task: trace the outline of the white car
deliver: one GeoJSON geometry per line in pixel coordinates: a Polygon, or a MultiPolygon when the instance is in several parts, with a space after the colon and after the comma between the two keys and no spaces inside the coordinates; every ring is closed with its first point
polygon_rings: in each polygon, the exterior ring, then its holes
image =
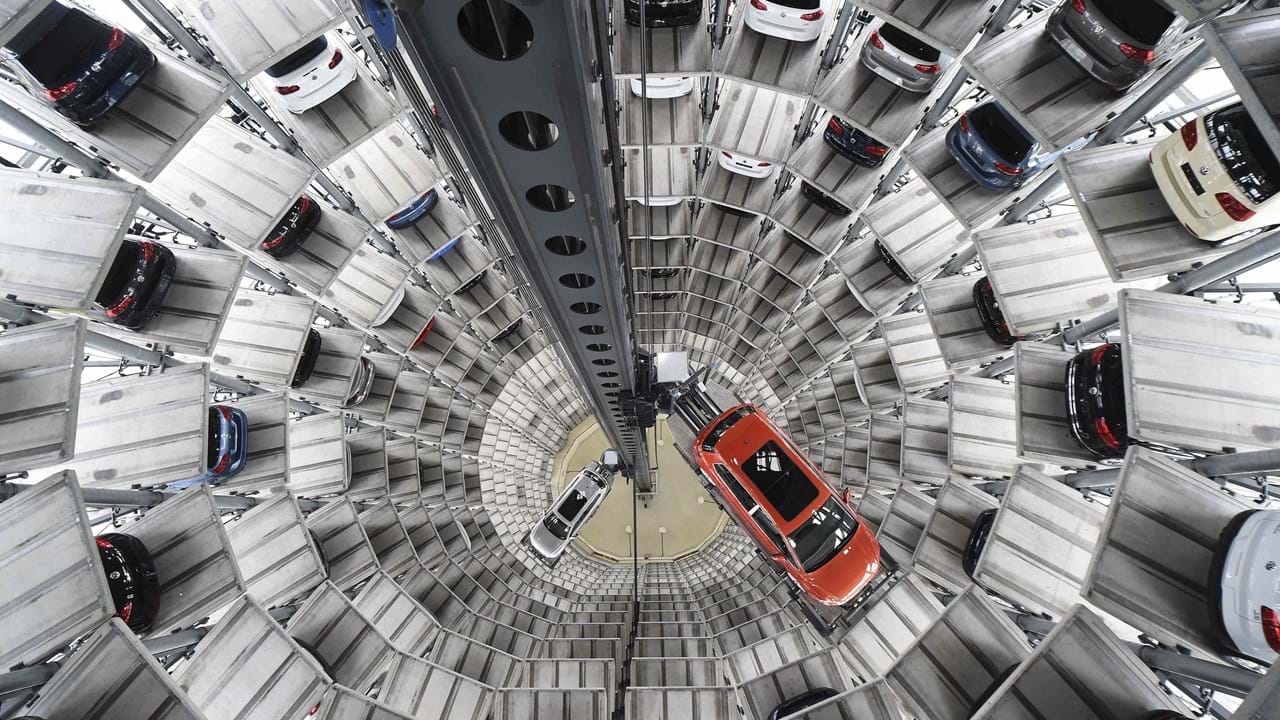
{"type": "Polygon", "coordinates": [[[1207,114],[1183,126],[1181,130],[1158,143],[1151,153],[1151,167],[1160,191],[1176,217],[1192,235],[1207,241],[1220,241],[1242,233],[1280,224],[1280,163],[1243,105],[1235,104],[1207,114]]]}
{"type": "Polygon", "coordinates": [[[671,99],[688,95],[694,90],[695,82],[692,77],[669,75],[647,75],[643,86],[639,78],[633,78],[630,82],[630,88],[633,95],[650,99],[671,99]]]}
{"type": "Polygon", "coordinates": [[[824,13],[821,6],[821,0],[750,0],[745,5],[745,24],[756,32],[795,42],[808,42],[818,39],[822,30],[824,13]]]}
{"type": "Polygon", "coordinates": [[[569,544],[607,496],[617,469],[617,454],[612,450],[607,450],[599,460],[588,463],[569,484],[548,510],[544,516],[526,535],[526,543],[548,567],[554,567],[569,544]]]}
{"type": "Polygon", "coordinates": [[[635,201],[640,204],[649,207],[669,207],[678,205],[686,200],[686,197],[674,196],[651,196],[646,199],[641,197],[636,197],[635,201]]]}
{"type": "Polygon", "coordinates": [[[721,167],[737,174],[756,179],[768,178],[774,173],[776,168],[770,163],[741,155],[734,154],[727,151],[721,151],[717,161],[721,167]]]}
{"type": "Polygon", "coordinates": [[[356,59],[346,57],[340,48],[332,47],[326,36],[320,36],[266,70],[266,75],[272,80],[275,92],[281,97],[286,109],[295,114],[300,114],[315,107],[334,96],[357,78],[356,59]]]}
{"type": "Polygon", "coordinates": [[[374,364],[367,357],[361,356],[357,364],[355,372],[350,382],[344,407],[350,407],[362,404],[367,398],[372,389],[375,378],[374,364]]]}
{"type": "Polygon", "coordinates": [[[1227,645],[1242,654],[1269,664],[1280,658],[1280,510],[1259,510],[1242,512],[1227,525],[1214,558],[1212,573],[1221,573],[1210,579],[1211,586],[1216,583],[1220,592],[1217,610],[1227,645]]]}

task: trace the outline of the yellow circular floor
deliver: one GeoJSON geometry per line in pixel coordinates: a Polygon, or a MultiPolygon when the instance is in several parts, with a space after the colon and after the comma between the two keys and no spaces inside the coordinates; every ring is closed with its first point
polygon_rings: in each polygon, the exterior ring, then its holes
{"type": "MultiPolygon", "coordinates": [[[[639,554],[642,560],[673,559],[695,551],[717,536],[728,520],[701,487],[694,473],[675,448],[664,418],[660,417],[657,424],[659,442],[655,452],[652,428],[647,431],[651,466],[656,463],[656,493],[639,503],[637,521],[639,554]]],[[[632,485],[620,475],[615,479],[610,493],[591,520],[585,525],[576,542],[578,548],[587,555],[618,562],[627,561],[632,557],[631,537],[628,531],[633,526],[632,485]]],[[[597,459],[610,443],[595,418],[588,418],[570,433],[565,450],[557,456],[553,478],[553,492],[557,495],[587,462],[597,459]]]]}

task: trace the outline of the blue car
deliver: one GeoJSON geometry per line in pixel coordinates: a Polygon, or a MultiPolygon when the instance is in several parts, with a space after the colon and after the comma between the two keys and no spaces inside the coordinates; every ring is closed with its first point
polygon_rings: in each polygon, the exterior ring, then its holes
{"type": "Polygon", "coordinates": [[[435,189],[431,189],[412,201],[408,205],[391,216],[386,222],[387,226],[392,229],[399,230],[412,226],[432,211],[438,202],[438,194],[435,189]]]}
{"type": "Polygon", "coordinates": [[[173,488],[184,488],[203,484],[217,485],[242,471],[247,462],[247,437],[248,423],[247,416],[241,409],[225,405],[216,405],[208,407],[209,416],[207,470],[204,475],[168,484],[173,488]]]}
{"type": "Polygon", "coordinates": [[[981,187],[991,190],[1007,190],[1020,187],[1053,160],[1037,156],[1040,146],[997,102],[987,102],[962,115],[947,133],[946,142],[948,149],[960,167],[981,187]]]}
{"type": "Polygon", "coordinates": [[[832,114],[824,132],[823,140],[839,154],[853,162],[869,168],[875,168],[882,164],[888,151],[888,147],[832,114]]]}

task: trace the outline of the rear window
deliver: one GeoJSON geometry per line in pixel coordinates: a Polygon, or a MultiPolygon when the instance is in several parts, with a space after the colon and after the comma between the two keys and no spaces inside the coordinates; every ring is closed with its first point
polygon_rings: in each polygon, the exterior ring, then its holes
{"type": "Polygon", "coordinates": [[[773,4],[785,7],[798,9],[811,10],[819,9],[821,4],[819,0],[767,0],[773,4]]]}
{"type": "Polygon", "coordinates": [[[769,441],[743,463],[743,472],[769,502],[784,521],[791,521],[818,497],[819,490],[808,477],[774,441],[769,441]]]}
{"type": "Polygon", "coordinates": [[[32,46],[20,54],[19,59],[23,66],[46,88],[59,86],[79,75],[105,51],[111,36],[111,26],[101,22],[88,14],[76,9],[70,9],[53,28],[32,46]]]}
{"type": "Polygon", "coordinates": [[[266,70],[266,74],[271,77],[276,78],[298,70],[325,51],[328,46],[325,36],[320,36],[266,70]]]}
{"type": "Polygon", "coordinates": [[[1123,31],[1140,42],[1154,46],[1173,22],[1175,17],[1174,13],[1152,0],[1087,0],[1095,9],[1100,11],[1123,31]]]}
{"type": "Polygon", "coordinates": [[[1209,143],[1238,188],[1254,203],[1261,203],[1273,197],[1280,189],[1280,163],[1243,105],[1235,105],[1206,116],[1205,121],[1209,143]]]}
{"type": "Polygon", "coordinates": [[[925,43],[908,33],[891,24],[885,23],[877,31],[880,36],[899,49],[917,58],[931,63],[937,61],[940,56],[940,51],[925,43]]]}
{"type": "Polygon", "coordinates": [[[1020,163],[1027,157],[1032,145],[1032,141],[1017,124],[1013,122],[997,109],[993,102],[978,107],[969,113],[969,119],[983,139],[999,156],[1012,164],[1020,163]]]}

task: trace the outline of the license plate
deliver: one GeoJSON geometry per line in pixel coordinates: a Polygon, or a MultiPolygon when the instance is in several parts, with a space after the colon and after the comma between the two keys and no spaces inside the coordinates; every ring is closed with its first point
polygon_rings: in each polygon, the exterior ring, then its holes
{"type": "Polygon", "coordinates": [[[1182,163],[1181,169],[1189,184],[1197,196],[1205,194],[1205,190],[1196,176],[1194,171],[1189,163],[1182,163]]]}

